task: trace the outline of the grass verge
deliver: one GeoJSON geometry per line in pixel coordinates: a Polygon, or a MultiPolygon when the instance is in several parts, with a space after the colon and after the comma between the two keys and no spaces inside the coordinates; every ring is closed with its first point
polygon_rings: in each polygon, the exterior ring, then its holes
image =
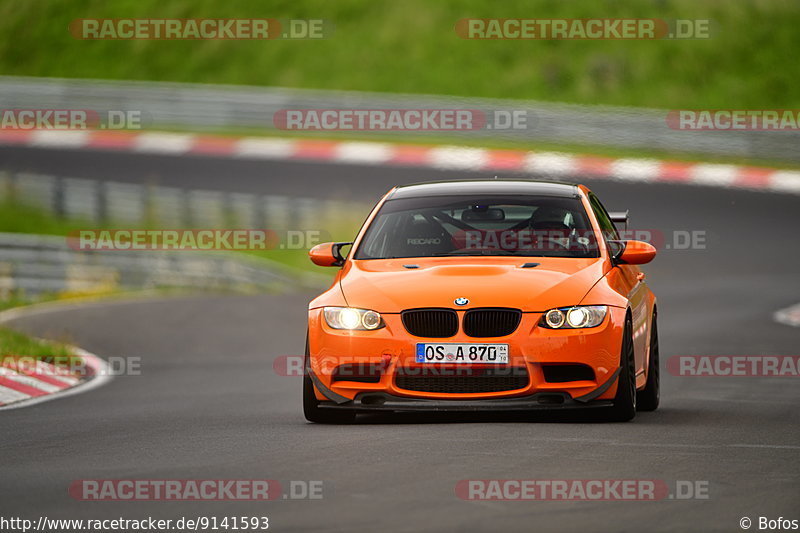
{"type": "Polygon", "coordinates": [[[0,358],[7,364],[9,359],[16,360],[22,358],[38,360],[53,364],[74,365],[79,362],[81,358],[73,353],[72,348],[67,344],[46,340],[37,339],[15,330],[0,326],[0,358]]]}
{"type": "Polygon", "coordinates": [[[496,3],[479,0],[402,1],[322,0],[293,0],[220,2],[216,0],[117,0],[113,2],[60,0],[44,2],[8,0],[0,4],[0,28],[9,38],[0,43],[0,73],[19,75],[173,81],[531,99],[589,104],[629,105],[673,109],[725,109],[800,108],[800,64],[789,51],[800,49],[800,4],[794,0],[724,1],[668,0],[659,1],[617,0],[559,2],[552,0],[511,0],[496,3]],[[69,33],[69,23],[75,19],[132,18],[235,18],[326,19],[336,28],[324,39],[292,40],[78,40],[69,33]],[[711,21],[711,38],[663,40],[464,40],[455,33],[455,23],[463,18],[609,19],[657,18],[711,21]]]}

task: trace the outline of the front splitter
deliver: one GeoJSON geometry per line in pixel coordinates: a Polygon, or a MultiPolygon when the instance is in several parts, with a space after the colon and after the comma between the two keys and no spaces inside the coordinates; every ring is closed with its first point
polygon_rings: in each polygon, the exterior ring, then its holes
{"type": "Polygon", "coordinates": [[[574,400],[566,394],[546,392],[522,397],[508,398],[467,400],[462,399],[454,400],[426,399],[402,397],[380,392],[361,392],[352,400],[344,403],[326,402],[320,402],[318,407],[329,409],[341,409],[363,411],[392,411],[467,412],[494,411],[563,410],[605,408],[614,406],[612,401],[597,401],[583,402],[574,400]]]}

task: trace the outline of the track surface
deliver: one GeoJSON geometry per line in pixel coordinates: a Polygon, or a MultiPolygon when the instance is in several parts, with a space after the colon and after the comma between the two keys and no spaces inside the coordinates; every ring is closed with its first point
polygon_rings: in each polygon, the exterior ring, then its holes
{"type": "MultiPolygon", "coordinates": [[[[742,516],[800,519],[800,389],[793,378],[682,378],[663,373],[662,409],[640,414],[632,424],[612,424],[552,417],[450,416],[367,418],[355,426],[309,425],[301,415],[299,378],[275,375],[271,362],[278,356],[303,352],[305,305],[313,293],[253,296],[203,296],[166,300],[92,305],[19,319],[14,326],[42,335],[69,338],[101,356],[141,356],[142,376],[120,377],[100,390],[0,415],[0,446],[3,456],[0,484],[0,516],[84,518],[268,515],[273,531],[325,530],[332,531],[738,531],[742,516]],[[67,488],[74,479],[144,479],[257,478],[324,481],[324,499],[316,501],[174,503],[80,502],[68,497],[67,488]],[[648,479],[708,481],[709,500],[642,502],[467,502],[455,497],[454,486],[461,479],[648,479]]],[[[774,323],[772,312],[800,301],[799,251],[800,201],[797,197],[693,187],[595,182],[589,184],[611,209],[631,208],[633,226],[669,233],[674,230],[706,231],[706,250],[665,250],[645,270],[659,301],[662,361],[676,354],[741,355],[799,353],[800,329],[774,323]]],[[[454,172],[194,158],[156,158],[3,148],[3,167],[45,170],[42,165],[79,176],[132,179],[148,168],[161,168],[185,186],[280,193],[316,182],[322,194],[343,183],[369,197],[395,183],[464,176],[454,172]]]]}

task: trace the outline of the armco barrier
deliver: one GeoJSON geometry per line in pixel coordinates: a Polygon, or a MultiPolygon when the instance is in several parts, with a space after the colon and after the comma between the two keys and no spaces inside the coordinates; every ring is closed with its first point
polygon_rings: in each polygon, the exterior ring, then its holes
{"type": "MultiPolygon", "coordinates": [[[[690,153],[800,161],[800,132],[718,131],[683,131],[670,128],[667,122],[668,111],[642,108],[576,105],[520,100],[446,97],[442,96],[314,90],[262,87],[18,77],[0,77],[0,109],[87,109],[102,113],[112,110],[141,111],[144,128],[151,129],[181,128],[196,131],[242,128],[275,129],[274,116],[283,109],[463,109],[503,113],[522,112],[527,118],[525,128],[482,128],[447,132],[449,136],[476,139],[511,139],[690,153]]],[[[442,136],[441,132],[414,131],[407,134],[417,136],[433,135],[442,136]]]]}
{"type": "Polygon", "coordinates": [[[244,254],[167,251],[79,251],[71,249],[65,237],[9,233],[0,233],[0,300],[16,292],[31,295],[42,293],[83,292],[123,289],[180,288],[245,291],[276,290],[298,286],[319,287],[326,285],[327,277],[310,274],[302,274],[266,260],[244,254]]]}

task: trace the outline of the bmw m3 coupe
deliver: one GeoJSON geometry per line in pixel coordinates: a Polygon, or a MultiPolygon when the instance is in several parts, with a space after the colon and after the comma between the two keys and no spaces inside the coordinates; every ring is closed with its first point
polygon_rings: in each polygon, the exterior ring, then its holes
{"type": "Polygon", "coordinates": [[[303,395],[304,413],[309,422],[338,423],[351,422],[360,411],[499,411],[551,409],[597,409],[609,421],[628,421],[640,410],[655,410],[659,402],[659,367],[656,299],[638,265],[652,261],[657,250],[645,241],[621,240],[615,222],[627,221],[627,213],[610,214],[587,186],[511,179],[434,182],[394,187],[374,207],[353,243],[324,243],[308,252],[314,264],[339,268],[330,288],[309,303],[303,395]]]}

